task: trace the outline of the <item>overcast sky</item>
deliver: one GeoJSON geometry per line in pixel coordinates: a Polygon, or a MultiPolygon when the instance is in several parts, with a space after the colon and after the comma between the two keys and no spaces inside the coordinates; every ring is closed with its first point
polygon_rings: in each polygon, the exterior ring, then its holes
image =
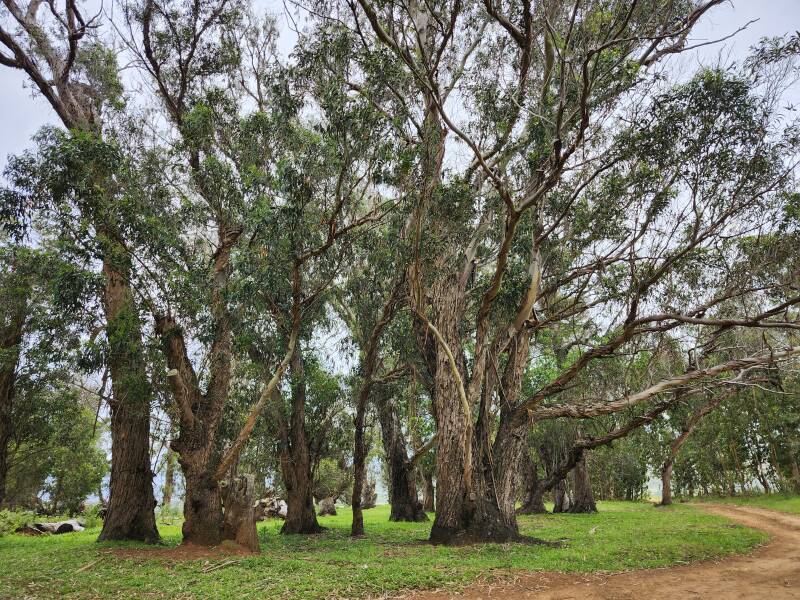
{"type": "MultiPolygon", "coordinates": [[[[779,35],[800,30],[800,0],[733,0],[727,4],[718,7],[703,19],[694,32],[692,43],[724,37],[750,21],[758,19],[733,38],[718,45],[704,47],[689,57],[684,56],[680,59],[685,66],[691,70],[702,62],[716,63],[720,57],[726,62],[746,55],[749,47],[762,37],[779,35]]],[[[8,155],[20,152],[31,145],[30,138],[44,124],[57,122],[49,105],[40,96],[33,94],[22,73],[5,67],[0,67],[0,172],[5,168],[8,155]]],[[[287,19],[281,18],[279,22],[284,33],[281,45],[282,50],[290,48],[295,36],[287,31],[287,19]]],[[[274,12],[280,12],[279,5],[268,0],[261,0],[256,4],[264,4],[274,12]]]]}

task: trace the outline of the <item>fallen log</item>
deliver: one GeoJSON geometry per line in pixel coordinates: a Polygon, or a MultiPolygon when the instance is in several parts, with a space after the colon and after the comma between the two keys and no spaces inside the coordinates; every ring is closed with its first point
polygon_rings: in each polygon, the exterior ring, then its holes
{"type": "Polygon", "coordinates": [[[260,521],[271,518],[285,519],[288,507],[285,501],[274,496],[268,496],[257,501],[254,506],[254,509],[256,521],[260,521]]]}
{"type": "Polygon", "coordinates": [[[376,482],[373,480],[369,480],[363,493],[362,501],[361,505],[362,509],[367,509],[374,508],[376,505],[377,499],[376,482]]]}
{"type": "Polygon", "coordinates": [[[37,536],[48,535],[48,533],[39,529],[30,524],[25,524],[15,529],[15,533],[20,535],[37,536]]]}
{"type": "Polygon", "coordinates": [[[318,516],[334,516],[337,514],[335,506],[336,499],[333,497],[323,498],[319,503],[318,516]]]}
{"type": "Polygon", "coordinates": [[[57,522],[51,522],[33,523],[32,526],[40,531],[44,533],[59,534],[74,532],[84,531],[85,527],[80,522],[75,519],[68,520],[57,522]]]}

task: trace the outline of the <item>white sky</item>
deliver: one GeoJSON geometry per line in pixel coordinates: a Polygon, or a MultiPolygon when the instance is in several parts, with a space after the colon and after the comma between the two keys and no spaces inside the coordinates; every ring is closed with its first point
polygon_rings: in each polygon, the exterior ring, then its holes
{"type": "MultiPolygon", "coordinates": [[[[731,39],[718,45],[704,47],[691,56],[685,56],[680,59],[688,71],[702,63],[715,63],[720,57],[724,62],[745,56],[750,46],[762,37],[767,36],[783,35],[800,29],[800,0],[734,0],[715,9],[703,19],[696,29],[691,44],[726,36],[749,21],[758,20],[731,39]]],[[[9,154],[18,153],[31,146],[30,139],[42,125],[57,122],[52,110],[41,96],[36,95],[26,81],[23,73],[4,67],[0,67],[0,171],[4,170],[9,154]]],[[[295,36],[287,27],[292,23],[282,16],[278,21],[282,31],[281,50],[285,52],[293,43],[295,36]]],[[[254,3],[258,6],[264,6],[273,13],[281,14],[284,10],[282,4],[273,0],[261,0],[254,3]]]]}

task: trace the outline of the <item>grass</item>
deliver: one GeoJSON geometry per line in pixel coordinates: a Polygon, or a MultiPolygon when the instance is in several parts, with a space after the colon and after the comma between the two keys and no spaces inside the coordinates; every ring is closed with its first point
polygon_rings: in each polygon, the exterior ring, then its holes
{"type": "Polygon", "coordinates": [[[800,514],[800,495],[794,495],[786,493],[776,493],[772,494],[767,494],[749,495],[729,497],[708,497],[698,499],[703,502],[710,502],[740,505],[756,506],[757,507],[795,514],[800,514]]]}
{"type": "MultiPolygon", "coordinates": [[[[459,587],[479,579],[495,579],[515,570],[554,570],[566,572],[615,571],[665,566],[746,551],[766,540],[766,535],[686,505],[657,509],[642,503],[602,502],[597,515],[545,515],[520,518],[521,532],[550,540],[565,540],[561,548],[524,545],[482,545],[458,548],[436,547],[424,543],[430,524],[388,523],[389,508],[383,505],[365,512],[366,537],[355,541],[349,538],[350,509],[341,509],[338,516],[320,519],[329,531],[317,536],[278,536],[280,522],[271,521],[259,524],[262,554],[250,557],[234,557],[235,563],[204,574],[207,560],[177,562],[164,558],[121,558],[108,548],[142,548],[137,544],[96,543],[97,530],[46,538],[11,536],[0,538],[0,597],[133,598],[345,598],[373,596],[415,588],[459,587]],[[100,561],[77,573],[75,572],[101,557],[100,561]]],[[[179,526],[162,526],[161,533],[168,545],[180,543],[179,526]]],[[[210,560],[221,565],[222,557],[210,560]]]]}

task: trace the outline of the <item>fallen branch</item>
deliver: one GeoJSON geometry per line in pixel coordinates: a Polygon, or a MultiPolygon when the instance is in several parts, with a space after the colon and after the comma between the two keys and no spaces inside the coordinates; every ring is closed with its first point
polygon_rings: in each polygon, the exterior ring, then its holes
{"type": "Polygon", "coordinates": [[[101,557],[97,559],[88,563],[82,567],[76,570],[75,573],[76,574],[83,572],[89,569],[98,563],[102,561],[105,557],[101,557]]]}
{"type": "Polygon", "coordinates": [[[201,570],[203,573],[207,573],[215,571],[240,562],[242,561],[239,559],[235,560],[231,559],[216,564],[208,565],[201,570]]]}

